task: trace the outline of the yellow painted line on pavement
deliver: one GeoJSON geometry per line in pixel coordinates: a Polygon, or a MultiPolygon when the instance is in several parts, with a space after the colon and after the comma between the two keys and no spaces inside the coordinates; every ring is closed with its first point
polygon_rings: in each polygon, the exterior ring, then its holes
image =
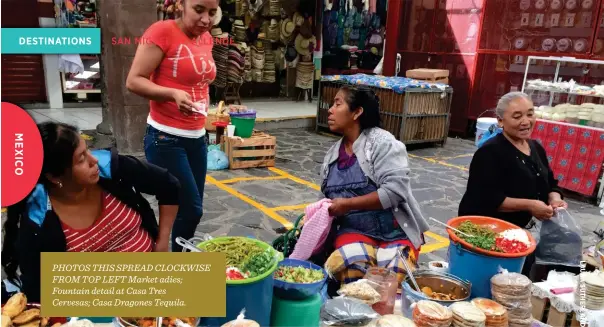
{"type": "Polygon", "coordinates": [[[474,154],[472,153],[470,154],[465,154],[449,157],[441,157],[437,159],[444,160],[448,160],[464,158],[469,157],[473,157],[474,154]]]}
{"type": "Polygon", "coordinates": [[[436,164],[444,166],[461,170],[466,171],[469,169],[463,166],[451,164],[448,163],[443,161],[425,157],[409,154],[407,155],[411,158],[415,158],[420,159],[436,164]]]}
{"type": "Polygon", "coordinates": [[[294,176],[284,171],[277,168],[271,167],[270,166],[269,170],[275,173],[285,177],[291,180],[300,184],[305,185],[313,189],[320,191],[321,189],[319,185],[313,183],[300,178],[294,176]]]}
{"type": "Polygon", "coordinates": [[[283,217],[277,214],[276,213],[260,203],[244,195],[227,185],[217,180],[211,176],[206,176],[206,181],[211,184],[241,200],[249,204],[262,212],[271,218],[280,223],[285,227],[289,229],[293,228],[293,224],[283,217]]]}
{"type": "Polygon", "coordinates": [[[218,181],[224,184],[229,184],[246,181],[270,180],[288,179],[286,178],[288,177],[283,176],[268,176],[264,177],[241,177],[224,180],[222,180],[218,181]]]}
{"type": "Polygon", "coordinates": [[[423,245],[420,252],[423,253],[430,253],[449,246],[449,240],[437,234],[428,231],[425,234],[426,237],[437,241],[435,243],[429,242],[423,245]]]}
{"type": "Polygon", "coordinates": [[[273,211],[294,211],[304,209],[309,205],[311,204],[309,203],[305,204],[295,205],[289,205],[276,207],[270,208],[269,209],[273,211]]]}

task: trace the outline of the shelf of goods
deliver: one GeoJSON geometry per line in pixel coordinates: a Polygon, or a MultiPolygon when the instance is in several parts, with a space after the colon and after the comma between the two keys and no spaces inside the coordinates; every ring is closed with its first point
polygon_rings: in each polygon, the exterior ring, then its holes
{"type": "Polygon", "coordinates": [[[573,67],[585,70],[587,69],[596,71],[604,69],[604,61],[591,60],[561,57],[551,57],[529,56],[526,63],[522,87],[522,91],[530,95],[535,104],[538,120],[532,136],[544,146],[554,174],[562,188],[588,196],[596,196],[600,200],[604,191],[604,184],[599,180],[604,160],[604,85],[596,85],[584,82],[579,83],[572,79],[567,80],[561,76],[573,67]],[[538,79],[531,79],[531,66],[540,62],[547,61],[552,63],[551,77],[546,80],[538,79]],[[600,189],[596,189],[598,182],[600,182],[600,189]]]}
{"type": "Polygon", "coordinates": [[[402,77],[394,77],[374,76],[362,74],[354,75],[340,75],[322,76],[321,80],[319,100],[317,106],[317,128],[328,128],[328,111],[339,88],[345,85],[363,85],[374,90],[380,101],[380,114],[383,128],[391,133],[406,144],[421,143],[439,143],[444,145],[447,139],[450,115],[451,100],[453,95],[453,89],[443,84],[432,84],[402,77]]]}
{"type": "MultiPolygon", "coordinates": [[[[396,55],[401,55],[400,72],[417,68],[446,69],[450,71],[450,84],[455,90],[452,107],[450,127],[452,131],[466,134],[474,129],[471,125],[485,110],[494,108],[502,95],[521,89],[527,57],[532,55],[545,56],[575,57],[585,59],[604,59],[604,0],[553,1],[505,0],[409,0],[388,2],[387,49],[384,60],[384,75],[394,74],[396,70],[396,55]]],[[[565,80],[575,79],[580,84],[600,84],[604,79],[604,70],[587,69],[576,63],[565,63],[559,72],[565,80]]],[[[552,76],[556,63],[544,59],[530,69],[531,78],[543,78],[539,75],[552,76]]]]}

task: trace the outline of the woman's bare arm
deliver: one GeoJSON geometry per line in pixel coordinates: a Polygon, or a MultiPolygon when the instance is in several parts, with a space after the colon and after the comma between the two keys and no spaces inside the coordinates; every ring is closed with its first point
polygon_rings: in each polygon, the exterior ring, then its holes
{"type": "Polygon", "coordinates": [[[160,64],[164,56],[163,51],[157,45],[150,43],[141,43],[138,47],[130,70],[126,82],[126,86],[129,91],[148,99],[156,101],[174,101],[174,89],[160,86],[150,81],[150,77],[160,64]]]}

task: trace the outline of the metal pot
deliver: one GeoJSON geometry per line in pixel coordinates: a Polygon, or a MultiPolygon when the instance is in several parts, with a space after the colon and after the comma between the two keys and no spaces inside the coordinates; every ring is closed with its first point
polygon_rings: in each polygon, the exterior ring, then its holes
{"type": "Polygon", "coordinates": [[[409,277],[408,276],[402,284],[402,311],[405,316],[410,317],[412,313],[412,305],[421,300],[428,300],[436,302],[447,307],[456,302],[464,301],[468,300],[471,294],[471,283],[448,273],[428,270],[418,270],[413,274],[419,287],[429,287],[435,292],[455,295],[457,299],[448,301],[442,300],[436,300],[432,299],[419,290],[415,290],[409,277]]]}

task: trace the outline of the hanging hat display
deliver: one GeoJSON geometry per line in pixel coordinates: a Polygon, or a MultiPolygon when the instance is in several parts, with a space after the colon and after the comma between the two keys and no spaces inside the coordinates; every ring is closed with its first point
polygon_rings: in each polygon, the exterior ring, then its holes
{"type": "Polygon", "coordinates": [[[296,87],[303,89],[311,89],[313,86],[314,64],[311,62],[298,62],[296,68],[296,87]]]}
{"type": "Polygon", "coordinates": [[[279,16],[281,12],[281,1],[279,0],[269,0],[269,5],[268,3],[269,11],[269,16],[279,16]]]}
{"type": "Polygon", "coordinates": [[[235,21],[233,25],[233,31],[234,37],[236,41],[241,42],[245,41],[246,35],[246,29],[242,20],[235,20],[235,21]]]}
{"type": "Polygon", "coordinates": [[[288,45],[285,50],[284,52],[284,56],[286,61],[291,62],[295,60],[298,56],[298,53],[293,45],[288,45]]]}
{"type": "Polygon", "coordinates": [[[277,20],[273,18],[268,26],[266,33],[267,35],[267,39],[268,39],[275,42],[279,40],[280,27],[278,22],[277,20]]]}
{"type": "Polygon", "coordinates": [[[291,38],[295,29],[295,25],[291,19],[287,18],[281,22],[281,33],[280,37],[283,43],[287,44],[291,38]]]}
{"type": "Polygon", "coordinates": [[[292,19],[296,26],[302,26],[305,20],[303,16],[298,12],[297,12],[293,15],[293,19],[292,19]]]}
{"type": "Polygon", "coordinates": [[[316,39],[314,36],[310,38],[305,38],[300,34],[296,37],[295,42],[295,48],[298,53],[304,56],[305,55],[310,55],[316,44],[316,39]]]}

